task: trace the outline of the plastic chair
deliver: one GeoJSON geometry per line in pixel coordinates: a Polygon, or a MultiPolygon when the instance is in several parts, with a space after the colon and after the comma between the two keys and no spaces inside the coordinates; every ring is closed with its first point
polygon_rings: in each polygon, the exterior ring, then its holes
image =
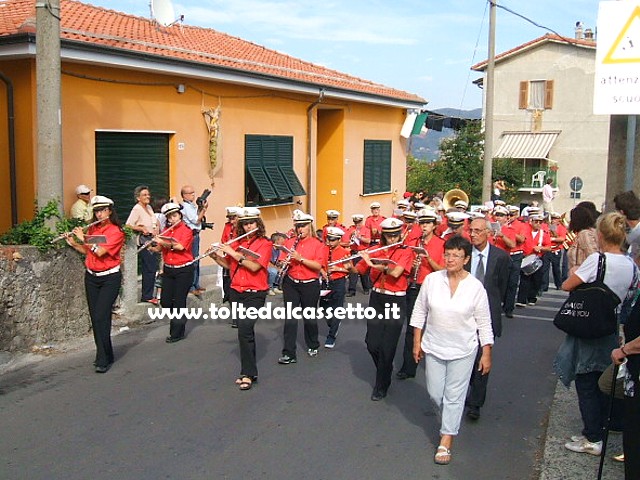
{"type": "Polygon", "coordinates": [[[531,186],[532,188],[536,186],[536,182],[540,188],[543,187],[545,179],[546,173],[545,171],[539,171],[532,175],[532,179],[531,186]]]}

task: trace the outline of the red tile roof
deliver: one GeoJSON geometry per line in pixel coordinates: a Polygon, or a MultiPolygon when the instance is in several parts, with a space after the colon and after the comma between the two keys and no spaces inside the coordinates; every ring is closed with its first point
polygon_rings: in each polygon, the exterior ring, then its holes
{"type": "MultiPolygon", "coordinates": [[[[61,0],[61,39],[67,40],[169,58],[199,63],[205,66],[222,67],[248,73],[265,75],[270,77],[371,95],[386,97],[390,99],[421,103],[427,102],[419,96],[313,64],[212,29],[183,25],[160,27],[152,20],[82,3],[75,0],[61,0]]],[[[34,32],[35,18],[35,0],[0,0],[0,38],[21,33],[34,32]]]]}
{"type": "MultiPolygon", "coordinates": [[[[597,43],[593,40],[578,39],[560,36],[555,34],[545,34],[545,35],[525,43],[500,54],[496,55],[495,60],[496,62],[518,54],[526,50],[548,42],[562,43],[595,49],[597,43]]],[[[486,67],[489,60],[485,60],[472,66],[471,69],[477,71],[483,71],[486,67]]]]}

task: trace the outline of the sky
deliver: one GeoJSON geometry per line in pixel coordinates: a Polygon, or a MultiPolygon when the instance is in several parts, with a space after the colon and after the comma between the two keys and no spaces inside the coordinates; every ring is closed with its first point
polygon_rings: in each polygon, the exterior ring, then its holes
{"type": "MultiPolygon", "coordinates": [[[[176,15],[184,15],[184,24],[214,29],[316,64],[419,95],[427,100],[429,109],[452,108],[471,110],[482,106],[482,91],[471,82],[482,75],[470,70],[470,66],[486,59],[488,54],[489,7],[487,0],[324,0],[171,0],[176,15]]],[[[562,35],[574,38],[576,21],[595,31],[599,2],[595,0],[498,0],[498,4],[562,35]]],[[[496,25],[496,55],[549,32],[498,7],[496,25]]],[[[82,0],[88,3],[144,17],[150,17],[149,0],[82,0]]]]}

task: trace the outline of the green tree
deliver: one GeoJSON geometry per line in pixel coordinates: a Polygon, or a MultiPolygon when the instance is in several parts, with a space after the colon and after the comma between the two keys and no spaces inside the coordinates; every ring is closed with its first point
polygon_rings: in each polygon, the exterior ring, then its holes
{"type": "MultiPolygon", "coordinates": [[[[472,204],[481,203],[482,194],[484,134],[481,128],[481,121],[469,121],[455,136],[443,139],[440,145],[440,158],[432,163],[428,163],[409,156],[407,162],[407,190],[412,191],[423,190],[427,192],[447,191],[455,188],[463,190],[467,193],[472,204]]],[[[507,202],[515,201],[517,197],[517,187],[521,182],[520,176],[522,167],[514,159],[495,159],[493,165],[493,179],[503,179],[509,189],[501,195],[507,202]]]]}

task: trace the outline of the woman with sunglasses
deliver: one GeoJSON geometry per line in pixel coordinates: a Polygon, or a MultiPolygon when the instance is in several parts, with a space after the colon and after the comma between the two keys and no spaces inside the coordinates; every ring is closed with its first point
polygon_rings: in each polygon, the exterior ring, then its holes
{"type": "Polygon", "coordinates": [[[85,255],[85,288],[94,339],[96,346],[96,355],[94,363],[96,373],[107,373],[114,361],[114,356],[111,339],[112,308],[119,292],[122,276],[120,269],[121,260],[120,253],[125,240],[125,236],[113,206],[113,201],[106,197],[98,195],[91,199],[93,214],[92,222],[100,222],[88,228],[86,235],[81,227],[76,227],[72,233],[79,241],[69,234],[66,238],[67,243],[76,250],[85,255]],[[94,243],[91,237],[98,239],[99,243],[94,243]]]}
{"type": "MultiPolygon", "coordinates": [[[[229,270],[230,278],[229,298],[233,309],[233,304],[239,304],[246,308],[252,307],[256,309],[263,307],[269,290],[268,277],[268,266],[272,251],[272,243],[266,236],[264,223],[260,217],[260,209],[252,207],[247,207],[238,211],[238,219],[233,237],[237,238],[255,230],[255,232],[245,237],[234,244],[235,249],[229,244],[224,244],[210,256],[221,266],[229,270]]],[[[239,389],[245,391],[251,389],[258,377],[254,326],[256,322],[256,315],[245,315],[233,320],[237,323],[241,365],[240,375],[236,380],[239,389]]]]}
{"type": "Polygon", "coordinates": [[[365,250],[360,253],[362,260],[356,267],[359,275],[369,271],[372,287],[368,306],[377,311],[373,318],[367,318],[367,331],[365,339],[366,345],[376,367],[376,380],[371,396],[371,401],[379,401],[386,397],[390,385],[394,359],[398,341],[406,318],[406,293],[408,286],[408,277],[414,257],[413,251],[401,245],[401,233],[403,222],[396,218],[389,218],[381,222],[381,245],[390,247],[370,254],[365,250]],[[396,316],[389,313],[394,310],[400,313],[396,316]]]}
{"type": "Polygon", "coordinates": [[[454,236],[445,243],[444,250],[445,269],[427,276],[419,292],[409,325],[415,328],[413,354],[417,364],[424,356],[427,389],[430,397],[439,410],[441,416],[440,439],[434,458],[434,463],[444,465],[450,463],[453,438],[458,434],[471,374],[474,367],[478,348],[482,349],[479,370],[483,375],[488,374],[491,368],[491,350],[493,343],[493,336],[488,298],[484,285],[463,267],[471,260],[472,246],[468,240],[460,236],[454,236]]]}

